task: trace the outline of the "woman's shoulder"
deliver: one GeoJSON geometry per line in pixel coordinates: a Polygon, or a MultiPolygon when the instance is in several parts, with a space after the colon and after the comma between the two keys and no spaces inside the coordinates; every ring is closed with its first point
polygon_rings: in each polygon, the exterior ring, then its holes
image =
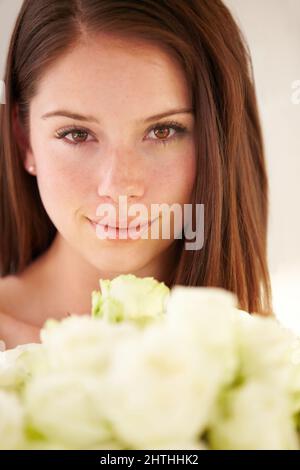
{"type": "Polygon", "coordinates": [[[14,280],[13,276],[8,275],[10,276],[0,277],[0,312],[5,313],[6,309],[9,308],[9,304],[11,300],[13,287],[14,285],[14,280]]]}
{"type": "Polygon", "coordinates": [[[0,351],[5,345],[6,349],[12,348],[20,344],[25,344],[31,342],[39,342],[39,329],[22,321],[13,313],[16,302],[22,305],[22,301],[20,298],[20,294],[21,294],[17,280],[14,276],[8,276],[0,279],[0,341],[5,342],[0,347],[0,351]]]}
{"type": "Polygon", "coordinates": [[[8,314],[12,316],[16,319],[22,320],[24,321],[25,319],[22,313],[25,310],[30,306],[29,297],[30,299],[30,291],[28,283],[22,276],[16,275],[9,275],[0,278],[0,312],[8,314]],[[21,307],[22,311],[19,311],[21,307]]]}
{"type": "Polygon", "coordinates": [[[8,313],[13,309],[14,311],[14,305],[18,300],[19,304],[23,300],[19,297],[21,293],[18,287],[17,278],[12,275],[8,275],[0,278],[0,311],[2,315],[8,313]]]}

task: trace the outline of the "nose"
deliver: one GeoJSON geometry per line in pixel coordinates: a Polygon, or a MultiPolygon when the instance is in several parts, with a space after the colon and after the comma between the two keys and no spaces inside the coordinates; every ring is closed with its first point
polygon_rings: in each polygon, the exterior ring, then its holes
{"type": "Polygon", "coordinates": [[[117,204],[119,200],[119,196],[124,196],[133,201],[138,200],[143,196],[145,189],[145,173],[142,167],[141,160],[137,154],[131,150],[122,148],[109,151],[104,157],[107,163],[104,167],[101,173],[100,180],[98,186],[98,195],[103,199],[110,201],[112,201],[117,204]]]}

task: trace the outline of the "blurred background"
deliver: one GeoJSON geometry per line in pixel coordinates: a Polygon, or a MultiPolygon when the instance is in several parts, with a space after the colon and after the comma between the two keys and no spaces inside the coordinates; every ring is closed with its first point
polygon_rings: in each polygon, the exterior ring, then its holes
{"type": "MultiPolygon", "coordinates": [[[[275,312],[280,321],[300,334],[300,170],[300,0],[225,0],[225,4],[229,7],[248,43],[251,52],[259,107],[263,128],[270,188],[270,210],[268,244],[268,255],[273,291],[273,297],[275,312]]],[[[13,25],[23,0],[0,0],[0,80],[3,80],[4,68],[8,44],[13,25]]]]}

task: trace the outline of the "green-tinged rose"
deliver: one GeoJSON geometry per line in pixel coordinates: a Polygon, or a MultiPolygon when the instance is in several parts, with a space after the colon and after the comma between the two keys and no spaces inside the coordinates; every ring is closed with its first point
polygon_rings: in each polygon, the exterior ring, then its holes
{"type": "Polygon", "coordinates": [[[23,440],[23,411],[21,402],[18,396],[13,393],[0,390],[0,450],[7,450],[16,449],[20,445],[23,440]]]}
{"type": "Polygon", "coordinates": [[[299,450],[299,442],[292,418],[291,405],[289,398],[282,390],[275,387],[270,384],[266,385],[262,383],[251,381],[227,392],[220,396],[219,409],[211,423],[208,438],[209,444],[213,450],[299,450]]]}
{"type": "Polygon", "coordinates": [[[237,323],[236,341],[238,350],[236,351],[240,361],[240,375],[239,380],[242,382],[249,380],[259,381],[263,384],[272,383],[275,387],[288,389],[291,380],[292,372],[292,355],[295,338],[294,334],[278,323],[276,319],[267,317],[263,317],[256,314],[253,314],[248,317],[239,317],[237,323]]]}
{"type": "MultiPolygon", "coordinates": [[[[51,443],[44,441],[38,442],[40,441],[31,441],[27,443],[26,443],[17,449],[18,450],[73,450],[73,449],[58,443],[51,443]]],[[[86,450],[90,450],[88,449],[83,449],[86,450]]]]}
{"type": "Polygon", "coordinates": [[[217,356],[211,358],[192,340],[187,336],[181,336],[178,330],[171,330],[165,319],[158,324],[150,325],[136,336],[122,340],[115,347],[113,364],[107,375],[108,388],[110,392],[106,397],[105,408],[114,427],[116,435],[132,449],[156,448],[157,444],[166,449],[170,444],[195,442],[200,433],[205,429],[214,406],[222,377],[219,364],[220,360],[217,356]]]}
{"type": "Polygon", "coordinates": [[[35,432],[47,442],[59,443],[63,446],[76,449],[85,448],[96,446],[108,441],[112,438],[111,426],[107,420],[103,396],[107,393],[103,381],[96,376],[74,373],[70,370],[56,373],[50,373],[42,377],[36,378],[27,385],[24,395],[24,407],[26,414],[26,423],[31,432],[35,432]]]}
{"type": "Polygon", "coordinates": [[[170,290],[163,282],[159,282],[152,277],[139,278],[131,274],[119,276],[110,281],[101,279],[99,281],[101,292],[93,291],[92,296],[92,315],[96,317],[102,317],[111,322],[120,322],[130,320],[142,325],[159,318],[165,313],[166,305],[170,290]]]}
{"type": "MultiPolygon", "coordinates": [[[[158,450],[162,449],[175,450],[209,450],[204,442],[194,439],[196,440],[186,441],[180,441],[176,442],[172,441],[169,442],[149,443],[143,447],[143,450],[158,450]]],[[[183,463],[182,458],[185,458],[181,456],[178,456],[178,463],[183,463]]],[[[140,449],[135,449],[138,450],[142,450],[140,449]]]]}
{"type": "Polygon", "coordinates": [[[210,364],[214,363],[214,369],[219,368],[219,377],[220,383],[230,383],[234,378],[238,365],[238,358],[236,344],[236,319],[241,315],[235,307],[236,303],[236,297],[230,292],[223,289],[210,287],[195,287],[175,286],[171,292],[167,307],[167,319],[168,327],[177,337],[178,344],[184,341],[187,344],[189,344],[201,358],[205,353],[208,368],[210,364]]]}
{"type": "Polygon", "coordinates": [[[111,357],[114,349],[114,345],[123,337],[129,336],[135,333],[137,329],[136,325],[128,323],[113,324],[105,321],[101,318],[93,318],[89,315],[72,315],[59,322],[50,324],[47,322],[41,332],[41,338],[46,354],[49,369],[53,371],[76,371],[79,373],[103,374],[110,365],[111,357]]]}
{"type": "Polygon", "coordinates": [[[30,379],[33,375],[44,370],[46,366],[45,359],[45,352],[43,347],[41,344],[31,343],[30,344],[20,345],[13,349],[9,349],[3,352],[0,352],[0,388],[8,390],[13,390],[20,391],[25,382],[30,379]]]}
{"type": "MultiPolygon", "coordinates": [[[[112,440],[107,441],[103,441],[103,443],[89,446],[88,444],[75,446],[71,444],[64,444],[54,439],[52,440],[42,439],[39,437],[35,437],[33,432],[33,436],[29,437],[19,446],[18,446],[17,450],[72,450],[76,449],[85,450],[126,450],[126,448],[121,446],[122,444],[112,440]]],[[[30,435],[30,432],[27,433],[30,435]]]]}
{"type": "Polygon", "coordinates": [[[194,442],[199,435],[204,432],[217,401],[217,397],[220,387],[234,379],[238,363],[235,342],[235,319],[238,314],[235,308],[235,297],[221,289],[203,289],[178,286],[172,290],[167,307],[167,313],[160,323],[151,325],[137,336],[121,340],[115,348],[114,362],[109,375],[111,393],[107,398],[106,408],[113,423],[118,436],[136,450],[160,445],[165,448],[172,442],[194,442]]]}
{"type": "Polygon", "coordinates": [[[295,335],[292,345],[291,361],[292,367],[291,379],[288,385],[293,406],[293,411],[295,415],[295,420],[297,427],[300,433],[300,337],[295,335]]]}
{"type": "Polygon", "coordinates": [[[212,316],[216,313],[218,315],[224,315],[227,321],[228,314],[231,315],[232,309],[236,308],[237,300],[235,294],[222,288],[210,287],[181,286],[177,285],[172,288],[170,297],[168,301],[167,310],[168,314],[174,316],[178,316],[180,317],[185,314],[190,315],[196,314],[207,311],[212,312],[212,316]]]}

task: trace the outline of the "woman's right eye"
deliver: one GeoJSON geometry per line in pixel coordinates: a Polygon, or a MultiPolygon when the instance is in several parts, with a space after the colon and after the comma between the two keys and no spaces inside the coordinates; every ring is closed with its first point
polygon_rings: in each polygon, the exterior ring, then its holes
{"type": "Polygon", "coordinates": [[[87,129],[75,127],[71,127],[73,128],[62,129],[56,132],[56,137],[69,145],[79,146],[87,142],[86,138],[89,134],[89,132],[87,129]],[[70,134],[72,136],[73,140],[65,138],[70,134]],[[79,138],[79,142],[75,140],[79,138]]]}

